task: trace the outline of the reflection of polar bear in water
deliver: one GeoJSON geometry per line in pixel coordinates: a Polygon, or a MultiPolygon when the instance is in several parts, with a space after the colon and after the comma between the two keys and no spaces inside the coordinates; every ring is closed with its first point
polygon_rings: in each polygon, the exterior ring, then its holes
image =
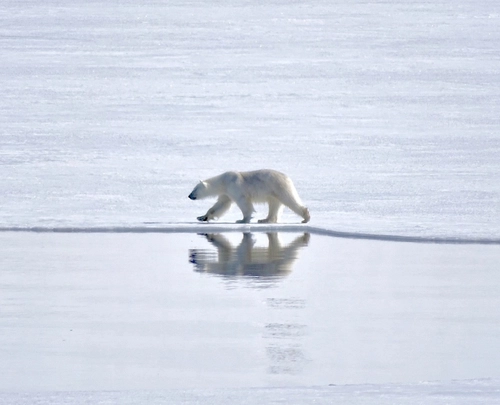
{"type": "Polygon", "coordinates": [[[221,234],[204,234],[207,240],[217,248],[217,259],[213,258],[213,252],[205,249],[190,249],[190,262],[195,265],[195,271],[229,276],[270,277],[280,277],[288,275],[291,271],[299,249],[307,245],[310,238],[309,233],[305,233],[286,246],[282,246],[276,233],[267,233],[268,241],[268,247],[254,246],[255,242],[251,233],[244,233],[240,244],[235,247],[221,234]]]}
{"type": "Polygon", "coordinates": [[[269,211],[267,218],[258,221],[262,223],[276,223],[283,205],[287,206],[298,215],[302,217],[305,224],[310,218],[309,211],[302,203],[290,178],[281,172],[264,169],[250,172],[227,172],[198,183],[189,196],[192,200],[218,196],[217,202],[203,215],[196,219],[203,221],[208,221],[222,216],[230,207],[234,201],[243,212],[243,219],[236,222],[245,223],[250,222],[254,209],[253,203],[268,203],[269,211]]]}

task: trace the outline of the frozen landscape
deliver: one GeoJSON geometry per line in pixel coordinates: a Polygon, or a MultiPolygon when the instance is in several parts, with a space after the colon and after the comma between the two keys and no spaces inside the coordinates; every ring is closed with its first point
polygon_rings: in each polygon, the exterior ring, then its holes
{"type": "Polygon", "coordinates": [[[496,1],[352,1],[348,2],[244,1],[26,1],[3,0],[0,4],[0,285],[0,403],[242,403],[390,403],[496,403],[500,402],[499,313],[500,210],[500,4],[496,1]],[[206,226],[195,221],[213,201],[190,201],[187,196],[197,181],[230,170],[249,170],[263,168],[279,169],[291,176],[313,219],[304,227],[290,210],[283,213],[284,227],[264,228],[233,226],[241,213],[235,208],[220,221],[206,226]],[[265,262],[277,240],[261,232],[279,232],[277,258],[290,257],[291,263],[265,262]],[[244,248],[254,253],[263,274],[237,255],[244,248]],[[280,248],[298,242],[296,251],[280,248]]]}

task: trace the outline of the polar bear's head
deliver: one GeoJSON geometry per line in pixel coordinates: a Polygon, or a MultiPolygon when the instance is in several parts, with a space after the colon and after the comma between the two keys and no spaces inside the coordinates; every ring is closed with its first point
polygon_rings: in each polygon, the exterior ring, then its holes
{"type": "Polygon", "coordinates": [[[192,200],[201,199],[210,196],[208,183],[204,182],[205,181],[200,181],[195,187],[188,197],[192,200]]]}

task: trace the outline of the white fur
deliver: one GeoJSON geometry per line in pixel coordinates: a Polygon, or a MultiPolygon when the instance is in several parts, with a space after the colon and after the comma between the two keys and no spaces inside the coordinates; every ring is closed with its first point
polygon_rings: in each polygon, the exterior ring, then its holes
{"type": "Polygon", "coordinates": [[[258,222],[276,223],[283,204],[287,206],[298,215],[302,217],[304,222],[308,222],[310,218],[309,211],[302,203],[290,178],[281,172],[265,169],[247,172],[238,172],[230,171],[198,183],[189,196],[192,200],[218,196],[218,201],[202,216],[197,219],[201,221],[208,221],[221,216],[228,210],[233,202],[237,204],[243,214],[243,219],[237,222],[249,223],[255,209],[253,203],[267,203],[269,207],[268,217],[258,222]]]}

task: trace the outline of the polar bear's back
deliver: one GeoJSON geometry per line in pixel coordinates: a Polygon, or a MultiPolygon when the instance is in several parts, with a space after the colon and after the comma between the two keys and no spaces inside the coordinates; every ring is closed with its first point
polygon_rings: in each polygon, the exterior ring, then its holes
{"type": "Polygon", "coordinates": [[[281,200],[284,196],[289,196],[300,202],[300,199],[291,179],[285,174],[275,170],[267,169],[258,170],[238,173],[241,179],[244,184],[244,188],[252,200],[256,202],[268,202],[270,198],[277,198],[281,200]]]}
{"type": "Polygon", "coordinates": [[[278,185],[278,184],[285,185],[290,180],[288,176],[281,172],[275,170],[267,169],[263,169],[259,170],[242,172],[239,173],[245,182],[254,183],[266,183],[278,185]]]}

